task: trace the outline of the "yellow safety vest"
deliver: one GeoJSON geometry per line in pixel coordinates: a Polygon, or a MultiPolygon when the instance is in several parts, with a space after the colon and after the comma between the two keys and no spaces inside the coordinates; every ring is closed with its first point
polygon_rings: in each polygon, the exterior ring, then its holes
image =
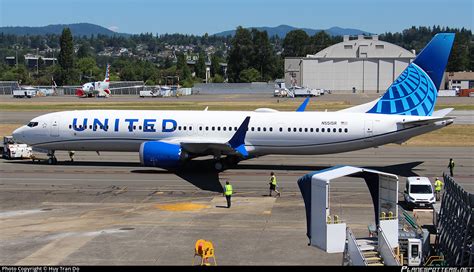
{"type": "Polygon", "coordinates": [[[435,181],[435,191],[441,191],[443,183],[438,179],[435,181]]]}
{"type": "Polygon", "coordinates": [[[225,195],[228,196],[232,195],[233,191],[232,185],[228,184],[230,185],[225,185],[225,195]]]}
{"type": "Polygon", "coordinates": [[[275,176],[272,176],[271,179],[271,184],[275,186],[277,185],[277,181],[275,176]]]}

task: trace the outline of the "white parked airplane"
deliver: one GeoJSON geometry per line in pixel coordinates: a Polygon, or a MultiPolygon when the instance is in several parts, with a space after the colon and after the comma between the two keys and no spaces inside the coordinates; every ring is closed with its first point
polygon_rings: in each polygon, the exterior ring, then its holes
{"type": "Polygon", "coordinates": [[[415,136],[439,129],[452,123],[454,118],[445,116],[453,109],[434,110],[437,94],[454,40],[454,34],[437,34],[427,46],[401,74],[381,98],[365,104],[334,112],[304,112],[304,106],[297,112],[281,112],[270,109],[258,109],[254,111],[168,111],[132,110],[98,110],[70,111],[51,113],[34,118],[29,124],[14,131],[13,135],[16,141],[26,143],[34,147],[49,151],[49,163],[55,163],[54,150],[120,151],[138,151],[142,165],[165,168],[175,168],[192,158],[209,155],[215,156],[217,170],[245,159],[271,154],[308,155],[338,153],[374,147],[390,143],[401,143],[415,136]]]}
{"type": "Polygon", "coordinates": [[[110,74],[110,66],[111,65],[107,64],[105,77],[103,81],[90,82],[86,83],[80,88],[76,90],[76,96],[81,97],[109,97],[111,92],[110,92],[109,88],[110,74]]]}

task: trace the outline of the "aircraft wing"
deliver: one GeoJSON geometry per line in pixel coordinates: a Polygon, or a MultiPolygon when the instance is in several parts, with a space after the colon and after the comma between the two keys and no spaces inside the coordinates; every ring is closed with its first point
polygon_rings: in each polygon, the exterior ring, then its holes
{"type": "Polygon", "coordinates": [[[230,140],[221,139],[203,138],[176,138],[164,141],[165,142],[175,144],[179,144],[183,150],[187,151],[191,154],[199,156],[214,155],[218,154],[223,155],[236,155],[244,157],[244,158],[248,156],[248,152],[245,148],[245,138],[249,122],[251,117],[246,117],[242,124],[240,126],[230,140]]]}

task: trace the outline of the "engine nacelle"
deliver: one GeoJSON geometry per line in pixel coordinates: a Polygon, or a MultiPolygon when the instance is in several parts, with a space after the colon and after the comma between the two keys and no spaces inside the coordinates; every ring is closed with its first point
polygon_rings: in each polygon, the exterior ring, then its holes
{"type": "Polygon", "coordinates": [[[158,141],[150,141],[148,142],[143,142],[140,147],[139,153],[140,159],[141,164],[146,166],[159,167],[163,168],[172,167],[178,166],[181,161],[183,157],[181,146],[176,144],[171,144],[158,141]]]}

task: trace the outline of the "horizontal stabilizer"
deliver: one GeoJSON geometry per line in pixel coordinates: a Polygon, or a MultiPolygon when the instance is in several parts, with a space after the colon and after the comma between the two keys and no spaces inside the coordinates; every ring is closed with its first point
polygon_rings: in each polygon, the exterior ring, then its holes
{"type": "Polygon", "coordinates": [[[450,113],[450,112],[455,109],[453,108],[448,108],[444,109],[433,112],[432,116],[435,117],[443,117],[450,113]]]}
{"type": "Polygon", "coordinates": [[[406,125],[413,125],[417,126],[426,125],[432,124],[441,121],[445,121],[450,120],[452,124],[454,117],[437,117],[439,118],[435,118],[420,120],[415,120],[411,121],[399,122],[399,124],[406,125]]]}

